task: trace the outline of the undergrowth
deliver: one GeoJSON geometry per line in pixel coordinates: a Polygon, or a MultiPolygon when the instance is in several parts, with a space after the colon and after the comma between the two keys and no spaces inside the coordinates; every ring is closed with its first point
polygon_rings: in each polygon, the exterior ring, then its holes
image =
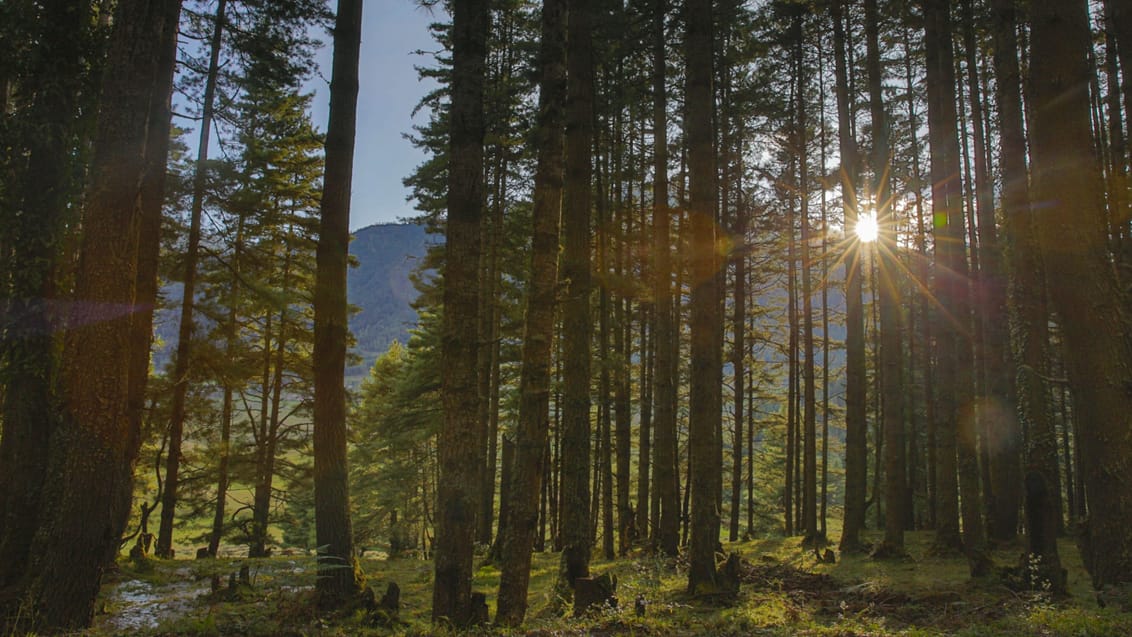
{"type": "MultiPolygon", "coordinates": [[[[879,561],[864,555],[839,555],[836,564],[822,563],[811,550],[803,550],[796,539],[775,537],[724,545],[743,556],[742,585],[737,603],[725,607],[693,599],[685,593],[686,573],[681,563],[639,550],[616,561],[594,560],[593,570],[617,575],[619,604],[575,620],[553,596],[557,554],[534,555],[527,621],[521,629],[476,628],[458,634],[551,637],[582,635],[741,635],[838,637],[885,636],[935,637],[1044,636],[1132,636],[1132,614],[1098,607],[1075,549],[1066,543],[1061,554],[1069,575],[1070,596],[1057,600],[1042,592],[1017,593],[996,579],[970,580],[963,557],[934,557],[929,550],[932,534],[916,532],[907,535],[907,558],[879,561]]],[[[457,633],[430,623],[432,563],[409,559],[361,561],[369,582],[379,597],[390,581],[401,588],[401,608],[395,621],[380,625],[364,610],[333,613],[319,612],[314,600],[315,558],[308,555],[249,560],[229,559],[123,562],[106,584],[95,627],[85,633],[90,637],[124,634],[173,635],[356,635],[443,636],[457,633]],[[247,565],[250,584],[231,595],[227,587],[247,565]]],[[[500,571],[493,565],[481,565],[475,572],[474,589],[485,592],[492,615],[500,571]]],[[[1016,564],[1020,548],[1004,547],[994,554],[998,565],[1016,564]]]]}

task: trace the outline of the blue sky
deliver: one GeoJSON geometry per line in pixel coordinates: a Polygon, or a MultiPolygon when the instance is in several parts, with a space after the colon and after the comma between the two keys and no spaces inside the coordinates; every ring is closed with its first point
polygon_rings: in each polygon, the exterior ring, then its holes
{"type": "MultiPolygon", "coordinates": [[[[352,230],[378,223],[387,223],[416,214],[405,197],[409,194],[401,182],[425,157],[401,136],[410,131],[414,122],[412,111],[417,103],[434,85],[418,80],[414,65],[430,64],[430,58],[413,54],[416,50],[435,51],[438,47],[429,34],[428,24],[445,18],[442,7],[431,10],[419,7],[414,0],[368,0],[364,5],[360,71],[360,87],[350,226],[352,230]]],[[[313,107],[313,121],[322,131],[326,128],[331,55],[330,34],[321,37],[327,44],[318,56],[322,76],[314,81],[317,94],[313,107]]],[[[427,113],[423,112],[416,117],[416,123],[426,123],[427,113]]]]}

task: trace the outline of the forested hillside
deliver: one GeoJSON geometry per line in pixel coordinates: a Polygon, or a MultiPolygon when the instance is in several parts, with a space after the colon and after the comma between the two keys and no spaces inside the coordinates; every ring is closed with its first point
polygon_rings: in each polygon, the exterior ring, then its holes
{"type": "Polygon", "coordinates": [[[435,45],[372,61],[362,0],[43,0],[0,3],[0,514],[0,634],[339,634],[1105,635],[1132,635],[1132,12],[1126,0],[420,0],[435,45]],[[425,159],[405,162],[402,178],[420,225],[357,226],[356,179],[368,178],[354,151],[375,121],[359,98],[363,80],[379,83],[388,64],[412,65],[428,88],[403,132],[425,159]]]}
{"type": "Polygon", "coordinates": [[[350,316],[349,328],[356,341],[355,350],[362,360],[360,364],[352,366],[346,373],[352,377],[367,373],[374,360],[395,340],[404,344],[408,342],[409,330],[416,325],[416,311],[412,306],[418,295],[411,276],[420,269],[429,244],[437,241],[428,237],[423,227],[415,224],[382,224],[362,228],[354,232],[349,254],[356,260],[356,266],[350,269],[348,275],[348,301],[359,310],[350,316]]]}
{"type": "MultiPolygon", "coordinates": [[[[418,294],[412,279],[415,271],[419,268],[431,242],[422,226],[414,224],[380,224],[359,229],[353,233],[350,249],[354,262],[348,273],[348,300],[358,310],[351,314],[349,327],[355,340],[353,351],[361,361],[349,367],[347,374],[355,378],[367,373],[375,358],[394,341],[407,344],[410,330],[416,323],[416,312],[412,305],[418,294]]],[[[169,363],[176,348],[182,287],[178,282],[162,288],[163,307],[155,315],[155,334],[158,344],[153,350],[152,364],[161,370],[169,363]]]]}

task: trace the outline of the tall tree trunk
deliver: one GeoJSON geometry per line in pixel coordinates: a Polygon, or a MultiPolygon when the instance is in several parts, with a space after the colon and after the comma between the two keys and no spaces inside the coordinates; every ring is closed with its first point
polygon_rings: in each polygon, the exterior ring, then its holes
{"type": "Polygon", "coordinates": [[[169,430],[169,452],[166,458],[166,468],[159,529],[155,551],[156,556],[169,559],[173,557],[172,546],[173,525],[176,506],[183,433],[193,344],[196,272],[199,252],[207,160],[210,142],[220,55],[226,12],[227,0],[218,0],[215,13],[210,45],[209,63],[206,74],[199,136],[194,171],[189,233],[184,260],[183,287],[177,347],[174,359],[173,392],[171,400],[169,430]]]}
{"type": "Polygon", "coordinates": [[[1080,541],[1083,559],[1095,587],[1132,582],[1132,537],[1127,532],[1127,521],[1132,515],[1132,427],[1128,421],[1132,408],[1126,388],[1131,381],[1128,363],[1132,358],[1121,301],[1123,294],[1107,259],[1100,171],[1090,143],[1087,50],[1091,43],[1085,2],[1032,5],[1031,9],[1032,50],[1029,83],[1034,108],[1030,134],[1035,200],[1046,202],[1035,224],[1052,307],[1062,318],[1064,360],[1075,399],[1073,405],[1080,426],[1081,470],[1087,493],[1090,516],[1080,541]]]}
{"type": "Polygon", "coordinates": [[[873,554],[879,556],[903,555],[904,549],[906,470],[906,451],[905,442],[902,329],[900,317],[902,270],[897,239],[897,220],[890,187],[891,161],[888,118],[883,99],[883,83],[879,44],[879,14],[876,0],[865,0],[866,64],[873,138],[870,162],[872,173],[872,193],[875,203],[879,231],[876,243],[876,257],[879,263],[879,290],[881,345],[880,360],[883,409],[885,495],[884,499],[885,531],[883,545],[873,554]]]}
{"type": "Polygon", "coordinates": [[[351,179],[357,116],[358,78],[363,0],[339,0],[335,26],[329,118],[325,147],[326,166],[321,204],[321,221],[316,259],[316,279],[314,295],[314,497],[317,546],[321,547],[317,587],[321,604],[337,606],[360,591],[361,574],[355,557],[350,512],[346,439],[346,398],[344,377],[348,331],[347,284],[351,179]]]}
{"type": "Polygon", "coordinates": [[[800,12],[796,18],[796,39],[795,61],[797,77],[797,103],[799,180],[801,265],[803,352],[805,359],[802,376],[803,390],[802,437],[801,448],[803,459],[801,470],[802,476],[802,531],[804,535],[803,543],[812,545],[818,543],[817,488],[816,399],[811,269],[809,205],[808,130],[805,93],[807,82],[802,42],[803,36],[803,16],[800,12]]]}
{"type": "Polygon", "coordinates": [[[483,196],[484,84],[489,2],[485,0],[454,0],[453,5],[453,61],[450,115],[449,164],[441,358],[446,372],[441,383],[445,418],[438,445],[440,470],[432,614],[433,622],[446,620],[458,627],[472,622],[471,585],[476,512],[479,504],[483,457],[477,454],[480,430],[476,383],[479,246],[483,196]]]}
{"type": "Polygon", "coordinates": [[[720,256],[717,251],[715,234],[716,174],[712,127],[713,99],[712,3],[708,0],[690,0],[686,5],[686,66],[685,133],[689,157],[690,188],[688,248],[692,291],[690,304],[691,354],[689,421],[689,442],[691,471],[692,521],[688,590],[693,595],[719,593],[718,575],[715,566],[715,552],[719,543],[720,515],[718,504],[722,468],[720,448],[721,402],[720,371],[722,367],[722,355],[716,336],[722,318],[718,304],[720,256]]]}
{"type": "Polygon", "coordinates": [[[672,344],[675,338],[675,326],[672,293],[672,273],[668,173],[665,17],[669,0],[654,0],[653,44],[652,55],[654,155],[653,196],[654,208],[653,231],[655,317],[656,326],[655,347],[655,425],[656,436],[654,464],[655,492],[659,502],[659,515],[653,517],[658,520],[653,540],[666,555],[674,556],[678,553],[680,516],[678,493],[675,398],[676,364],[672,344]]]}
{"type": "Polygon", "coordinates": [[[558,583],[559,594],[570,600],[576,579],[589,576],[591,519],[589,514],[590,426],[591,315],[590,310],[591,276],[591,193],[594,99],[593,95],[592,4],[586,0],[577,0],[568,7],[567,64],[569,80],[566,107],[566,161],[564,170],[563,233],[564,238],[562,275],[566,283],[562,319],[564,380],[561,473],[562,514],[561,531],[563,550],[558,583]]]}
{"type": "Polygon", "coordinates": [[[521,625],[526,612],[534,528],[538,517],[536,496],[544,487],[540,484],[547,469],[551,356],[555,318],[558,275],[559,231],[562,207],[566,76],[566,0],[544,0],[541,20],[540,93],[536,139],[538,162],[535,179],[530,286],[527,296],[520,380],[520,397],[516,456],[512,476],[510,519],[503,542],[496,624],[508,626],[521,625]]]}
{"type": "Polygon", "coordinates": [[[936,544],[939,550],[954,550],[963,546],[959,531],[959,489],[957,477],[957,419],[964,417],[957,403],[959,392],[958,348],[967,344],[961,342],[962,328],[967,325],[966,302],[967,293],[966,266],[964,253],[962,195],[959,180],[959,151],[957,137],[950,21],[948,3],[941,0],[923,0],[927,73],[929,138],[931,150],[931,174],[936,263],[934,283],[935,297],[949,311],[937,320],[938,328],[936,343],[937,370],[935,387],[939,402],[936,418],[935,454],[937,495],[936,544]]]}
{"type": "MultiPolygon", "coordinates": [[[[860,533],[865,525],[867,461],[867,443],[864,317],[862,304],[861,265],[861,251],[853,249],[845,257],[846,281],[846,380],[845,500],[842,535],[839,546],[842,552],[859,552],[862,548],[860,533]]],[[[859,153],[853,133],[851,101],[851,88],[849,84],[844,17],[845,0],[834,0],[830,5],[834,31],[834,51],[840,156],[845,228],[854,228],[859,214],[857,196],[859,153]]]]}
{"type": "MultiPolygon", "coordinates": [[[[91,13],[89,3],[57,1],[44,3],[37,45],[50,53],[39,54],[45,66],[28,75],[25,87],[35,97],[30,113],[39,121],[31,122],[36,134],[28,136],[27,161],[22,167],[23,184],[4,184],[20,214],[4,213],[6,270],[0,280],[6,297],[2,306],[4,343],[0,356],[6,376],[1,396],[3,435],[0,439],[0,590],[16,582],[26,571],[29,550],[41,516],[51,435],[58,425],[59,398],[53,388],[60,368],[54,319],[48,305],[57,296],[56,273],[60,251],[58,247],[69,217],[67,209],[76,189],[69,179],[71,138],[78,116],[78,86],[82,79],[83,44],[91,13]]],[[[9,117],[7,99],[0,106],[3,118],[9,117]]]]}
{"type": "Polygon", "coordinates": [[[146,217],[160,214],[161,210],[142,205],[141,189],[146,170],[151,168],[155,150],[147,141],[155,92],[168,85],[173,67],[159,68],[176,30],[165,27],[179,13],[180,3],[173,0],[125,0],[118,5],[102,88],[102,106],[95,136],[90,189],[87,193],[74,304],[64,355],[63,386],[66,392],[61,423],[52,437],[48,473],[56,477],[44,494],[44,509],[53,512],[41,523],[29,554],[31,558],[21,597],[36,611],[29,621],[44,632],[79,629],[90,624],[103,569],[112,560],[127,519],[132,491],[132,470],[140,443],[139,420],[130,416],[131,355],[149,342],[134,343],[134,321],[144,321],[150,313],[124,311],[138,301],[138,281],[158,275],[139,266],[141,228],[159,223],[146,217]]]}
{"type": "Polygon", "coordinates": [[[989,455],[991,482],[987,485],[988,535],[997,541],[1010,541],[1016,536],[1021,496],[1021,430],[1011,405],[1013,392],[1012,381],[1008,371],[1009,325],[1006,303],[1006,283],[994,213],[993,186],[986,158],[983,105],[979,89],[974,18],[972,0],[964,0],[961,7],[973,130],[976,202],[978,214],[979,261],[978,294],[977,299],[983,335],[983,370],[985,387],[978,414],[984,431],[989,455]]]}

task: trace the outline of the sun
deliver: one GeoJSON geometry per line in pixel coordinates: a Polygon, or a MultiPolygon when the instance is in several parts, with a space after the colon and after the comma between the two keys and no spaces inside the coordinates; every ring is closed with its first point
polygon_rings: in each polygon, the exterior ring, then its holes
{"type": "Polygon", "coordinates": [[[871,213],[862,213],[857,220],[855,228],[855,234],[860,241],[866,243],[876,241],[878,236],[879,228],[875,214],[871,213]]]}

